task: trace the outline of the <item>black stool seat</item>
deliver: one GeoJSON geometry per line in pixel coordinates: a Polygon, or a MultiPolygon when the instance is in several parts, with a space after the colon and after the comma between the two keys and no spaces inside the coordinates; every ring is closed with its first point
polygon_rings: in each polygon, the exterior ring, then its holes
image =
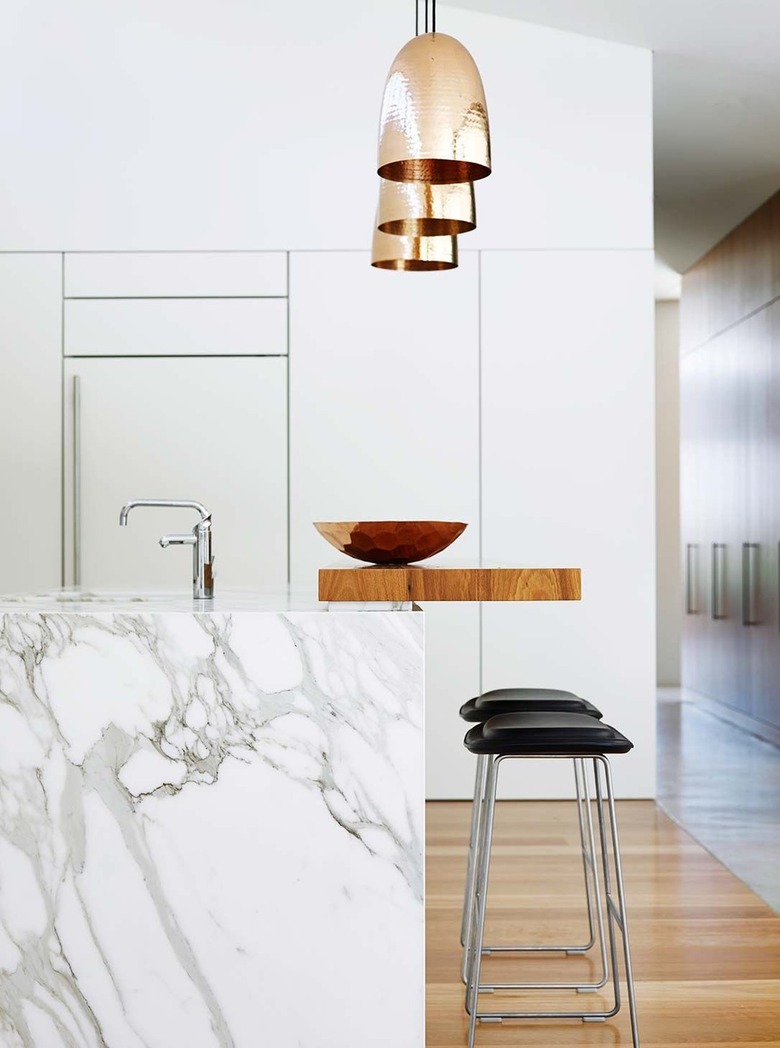
{"type": "Polygon", "coordinates": [[[472,723],[482,722],[491,717],[502,714],[520,712],[563,712],[586,714],[591,717],[601,719],[602,714],[596,706],[572,692],[554,689],[518,688],[503,688],[486,692],[467,701],[459,710],[461,718],[472,723]]]}
{"type": "Polygon", "coordinates": [[[591,716],[580,713],[529,712],[501,714],[471,728],[465,736],[464,744],[469,751],[476,754],[539,755],[575,756],[591,754],[624,753],[633,748],[633,744],[615,728],[591,716]]]}

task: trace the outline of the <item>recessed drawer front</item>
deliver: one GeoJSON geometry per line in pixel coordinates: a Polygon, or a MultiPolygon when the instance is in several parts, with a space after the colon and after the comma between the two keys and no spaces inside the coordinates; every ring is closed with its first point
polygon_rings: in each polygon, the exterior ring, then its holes
{"type": "Polygon", "coordinates": [[[70,300],[65,302],[64,356],[104,357],[147,356],[287,355],[287,299],[220,298],[174,299],[114,299],[70,300]]]}
{"type": "Polygon", "coordinates": [[[65,254],[64,294],[66,298],[181,297],[281,297],[287,296],[287,258],[285,252],[145,252],[91,253],[65,254]]]}

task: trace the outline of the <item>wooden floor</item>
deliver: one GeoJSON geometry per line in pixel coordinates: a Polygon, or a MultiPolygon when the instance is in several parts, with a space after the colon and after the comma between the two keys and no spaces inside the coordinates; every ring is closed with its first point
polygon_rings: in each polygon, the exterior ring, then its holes
{"type": "MultiPolygon", "coordinates": [[[[642,1046],[723,1046],[780,1045],[780,917],[650,802],[620,802],[618,812],[642,1046]]],[[[497,811],[486,942],[531,941],[531,936],[572,936],[586,927],[575,807],[567,802],[500,802],[497,811]]],[[[459,969],[459,934],[469,810],[466,802],[429,802],[427,809],[427,1048],[462,1048],[466,1043],[466,1023],[459,969]]],[[[627,1045],[631,1043],[626,1005],[615,1020],[605,1023],[531,1021],[479,1025],[477,1047],[627,1045]]],[[[575,957],[494,955],[483,962],[483,981],[493,975],[499,981],[543,981],[592,971],[590,959],[575,957]]],[[[545,992],[544,1007],[571,1006],[571,1000],[545,992]]],[[[507,996],[482,997],[482,1008],[499,1010],[507,996]]],[[[575,995],[582,1007],[597,1006],[598,994],[575,995]]],[[[535,1008],[526,993],[523,1007],[535,1008]]]]}

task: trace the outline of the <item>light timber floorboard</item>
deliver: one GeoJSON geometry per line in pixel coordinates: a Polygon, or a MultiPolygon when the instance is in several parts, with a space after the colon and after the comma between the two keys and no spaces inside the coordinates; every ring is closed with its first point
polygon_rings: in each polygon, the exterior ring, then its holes
{"type": "MultiPolygon", "coordinates": [[[[641,1036],[643,1048],[780,1045],[780,916],[648,800],[617,803],[641,1036]]],[[[486,941],[540,941],[542,936],[574,937],[586,928],[576,812],[573,802],[506,802],[497,805],[486,941]]],[[[427,808],[427,1048],[463,1048],[467,1029],[459,971],[459,929],[470,810],[467,802],[429,802],[427,808]]],[[[499,1048],[627,1045],[631,1043],[626,1003],[615,1020],[599,1023],[530,1021],[479,1025],[476,1048],[499,1048]]],[[[483,978],[503,981],[569,979],[594,970],[590,959],[550,955],[517,957],[495,955],[483,961],[483,978]]],[[[482,997],[482,1009],[495,1010],[509,1000],[507,994],[482,997]]],[[[545,992],[544,1006],[571,1005],[571,998],[545,992]]],[[[597,1007],[599,994],[576,995],[577,1005],[597,1007]]],[[[536,1007],[539,990],[533,1004],[527,995],[523,1006],[536,1007]]]]}

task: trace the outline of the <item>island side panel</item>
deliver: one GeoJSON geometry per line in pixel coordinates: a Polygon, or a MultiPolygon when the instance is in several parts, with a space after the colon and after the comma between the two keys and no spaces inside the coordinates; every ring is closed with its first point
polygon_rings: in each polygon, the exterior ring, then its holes
{"type": "Polygon", "coordinates": [[[423,785],[423,615],[413,612],[297,613],[4,614],[0,623],[0,1042],[9,1046],[100,1048],[364,1048],[366,1043],[393,1048],[424,1048],[423,785]]]}

